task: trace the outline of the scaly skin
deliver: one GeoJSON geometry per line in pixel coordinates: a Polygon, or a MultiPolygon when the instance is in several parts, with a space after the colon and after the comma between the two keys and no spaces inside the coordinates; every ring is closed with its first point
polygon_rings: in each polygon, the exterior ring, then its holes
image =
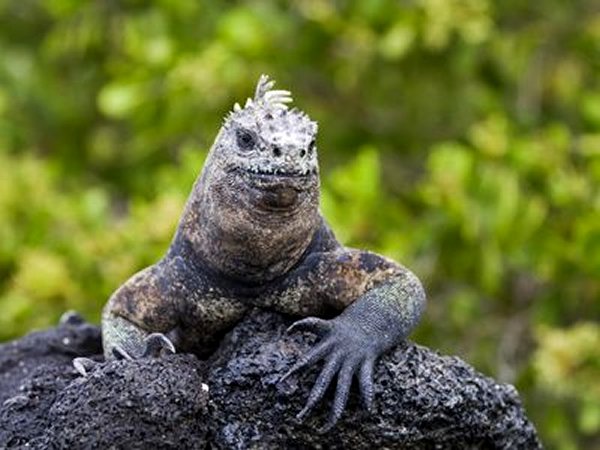
{"type": "Polygon", "coordinates": [[[169,349],[171,341],[179,351],[208,356],[222,337],[253,305],[305,318],[293,324],[292,329],[307,329],[321,334],[322,340],[294,366],[290,373],[322,360],[325,364],[299,417],[305,417],[318,403],[337,374],[337,387],[330,419],[331,426],[339,419],[345,407],[353,377],[357,375],[364,404],[370,409],[373,399],[373,366],[380,355],[403,340],[418,322],[425,306],[425,295],[419,280],[408,270],[395,262],[373,253],[344,247],[338,242],[319,212],[319,175],[315,142],[317,127],[305,114],[285,106],[291,99],[289,92],[272,90],[274,83],[262,75],[257,86],[255,97],[242,108],[237,104],[226,120],[210,152],[203,170],[195,183],[170,248],[162,260],[133,276],[112,295],[103,312],[103,339],[106,357],[134,358],[160,353],[161,348],[169,349]]]}

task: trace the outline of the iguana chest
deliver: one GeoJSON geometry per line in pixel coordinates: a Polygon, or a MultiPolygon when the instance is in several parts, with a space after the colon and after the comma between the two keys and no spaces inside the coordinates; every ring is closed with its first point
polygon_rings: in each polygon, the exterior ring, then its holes
{"type": "Polygon", "coordinates": [[[211,352],[220,341],[225,333],[230,329],[247,313],[249,306],[243,302],[223,294],[215,289],[209,288],[183,301],[179,317],[178,335],[179,347],[182,351],[192,352],[203,356],[211,352]]]}

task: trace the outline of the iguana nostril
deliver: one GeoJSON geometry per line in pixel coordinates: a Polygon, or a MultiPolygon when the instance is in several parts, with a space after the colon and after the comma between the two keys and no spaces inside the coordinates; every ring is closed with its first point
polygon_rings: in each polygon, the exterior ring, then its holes
{"type": "Polygon", "coordinates": [[[273,148],[273,154],[276,158],[277,157],[281,156],[282,152],[280,148],[281,147],[276,146],[274,147],[273,148]]]}
{"type": "Polygon", "coordinates": [[[303,148],[300,152],[300,157],[304,157],[306,154],[306,152],[303,148]]]}

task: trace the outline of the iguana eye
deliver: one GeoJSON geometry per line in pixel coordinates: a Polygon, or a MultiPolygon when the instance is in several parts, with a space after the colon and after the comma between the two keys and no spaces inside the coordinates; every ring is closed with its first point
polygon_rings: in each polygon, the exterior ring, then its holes
{"type": "Polygon", "coordinates": [[[253,133],[247,130],[239,129],[236,134],[238,146],[243,150],[250,150],[254,147],[256,143],[256,139],[253,133]]]}

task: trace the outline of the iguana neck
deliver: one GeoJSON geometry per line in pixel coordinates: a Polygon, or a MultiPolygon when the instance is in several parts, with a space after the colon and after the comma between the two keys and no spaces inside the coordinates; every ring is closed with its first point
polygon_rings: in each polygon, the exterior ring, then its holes
{"type": "Polygon", "coordinates": [[[264,206],[265,198],[271,195],[285,195],[288,185],[275,186],[276,194],[248,189],[237,180],[234,172],[226,173],[209,158],[190,195],[172,247],[176,248],[184,242],[191,251],[190,258],[195,258],[215,271],[233,279],[249,283],[264,283],[284,274],[299,261],[310,243],[320,223],[320,217],[318,207],[319,189],[317,177],[292,207],[275,210],[264,206]]]}

